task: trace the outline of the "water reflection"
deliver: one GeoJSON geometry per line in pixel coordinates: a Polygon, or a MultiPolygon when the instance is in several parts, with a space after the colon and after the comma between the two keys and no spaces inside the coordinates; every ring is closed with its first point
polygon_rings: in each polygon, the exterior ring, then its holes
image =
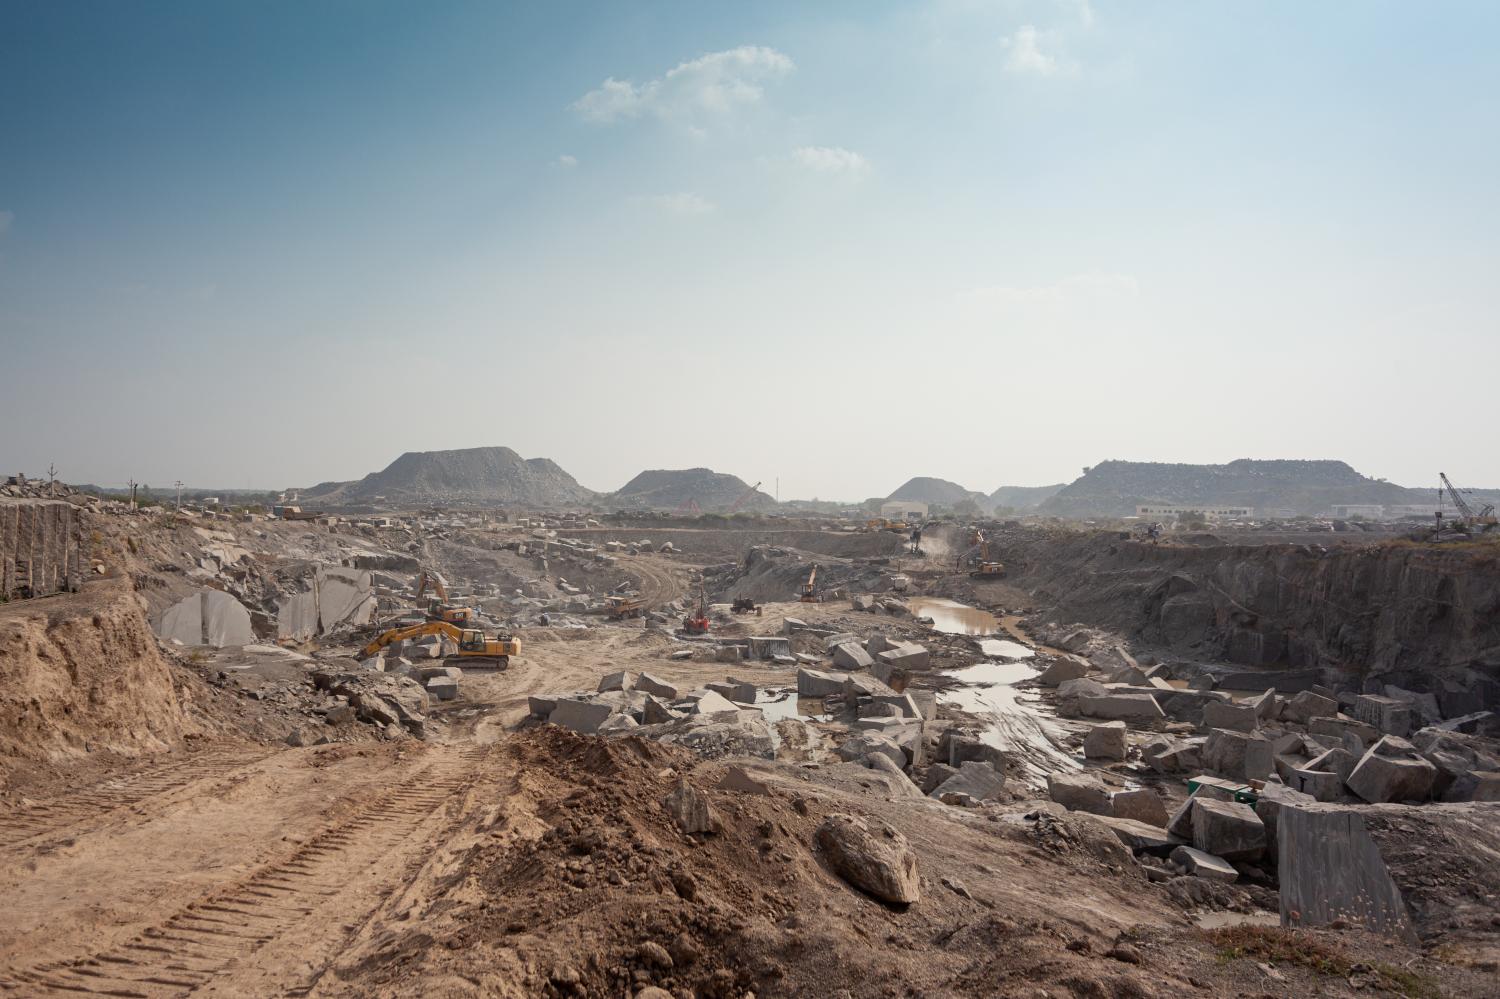
{"type": "Polygon", "coordinates": [[[911,598],[908,603],[913,616],[931,618],[933,630],[949,634],[983,636],[996,634],[1000,629],[999,623],[995,616],[989,613],[946,598],[921,596],[911,598]]]}

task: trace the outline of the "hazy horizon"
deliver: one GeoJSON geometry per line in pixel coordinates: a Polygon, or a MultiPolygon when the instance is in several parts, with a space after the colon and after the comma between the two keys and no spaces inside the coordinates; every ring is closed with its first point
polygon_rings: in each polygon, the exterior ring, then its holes
{"type": "Polygon", "coordinates": [[[496,445],[555,461],[589,488],[608,493],[645,468],[713,467],[790,498],[866,499],[925,474],[978,490],[1067,482],[1109,457],[1215,465],[1239,458],[1330,458],[1407,487],[1435,486],[1439,469],[1469,488],[1500,488],[1500,453],[1484,447],[1500,350],[1500,90],[1500,4],[1240,5],[998,0],[722,7],[561,3],[519,8],[483,3],[57,4],[0,0],[0,354],[9,411],[0,425],[0,470],[105,485],[182,480],[197,488],[274,489],[361,478],[407,452],[496,445]]]}

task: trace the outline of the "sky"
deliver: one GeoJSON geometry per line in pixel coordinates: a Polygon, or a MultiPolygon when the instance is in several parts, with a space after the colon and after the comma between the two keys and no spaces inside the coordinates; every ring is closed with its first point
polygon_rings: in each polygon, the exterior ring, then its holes
{"type": "Polygon", "coordinates": [[[1068,481],[1103,459],[1217,463],[1238,458],[1336,458],[1403,485],[1434,486],[1440,469],[1467,486],[1500,487],[1495,391],[1500,340],[1500,3],[1217,3],[1087,0],[800,3],[174,2],[0,2],[0,469],[102,484],[181,481],[212,488],[276,488],[363,476],[407,451],[497,445],[556,461],[591,489],[614,490],[643,468],[715,467],[788,498],[865,499],[927,474],[979,489],[1068,481]]]}

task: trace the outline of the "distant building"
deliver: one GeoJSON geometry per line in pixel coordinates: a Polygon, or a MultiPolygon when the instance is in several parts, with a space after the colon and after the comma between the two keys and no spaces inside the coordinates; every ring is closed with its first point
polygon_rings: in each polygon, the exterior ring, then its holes
{"type": "Polygon", "coordinates": [[[908,521],[924,520],[928,517],[929,507],[928,503],[902,500],[904,501],[889,501],[882,503],[880,510],[881,516],[886,519],[908,521]]]}
{"type": "Polygon", "coordinates": [[[1161,518],[1174,518],[1187,514],[1200,514],[1207,519],[1213,520],[1234,519],[1248,519],[1254,516],[1254,509],[1249,507],[1223,506],[1204,506],[1161,504],[1149,504],[1136,506],[1136,515],[1140,517],[1161,518]]]}
{"type": "Polygon", "coordinates": [[[1387,508],[1380,504],[1335,504],[1331,507],[1334,518],[1361,518],[1375,520],[1384,519],[1387,515],[1387,508]]]}

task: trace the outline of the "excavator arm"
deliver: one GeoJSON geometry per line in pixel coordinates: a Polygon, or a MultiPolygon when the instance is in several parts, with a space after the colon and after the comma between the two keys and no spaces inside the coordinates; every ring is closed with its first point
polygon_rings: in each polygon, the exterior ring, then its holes
{"type": "Polygon", "coordinates": [[[433,634],[442,634],[457,643],[462,640],[462,632],[455,626],[444,621],[428,621],[416,625],[388,630],[379,635],[364,647],[363,654],[366,657],[372,656],[381,649],[392,643],[433,634]]]}

